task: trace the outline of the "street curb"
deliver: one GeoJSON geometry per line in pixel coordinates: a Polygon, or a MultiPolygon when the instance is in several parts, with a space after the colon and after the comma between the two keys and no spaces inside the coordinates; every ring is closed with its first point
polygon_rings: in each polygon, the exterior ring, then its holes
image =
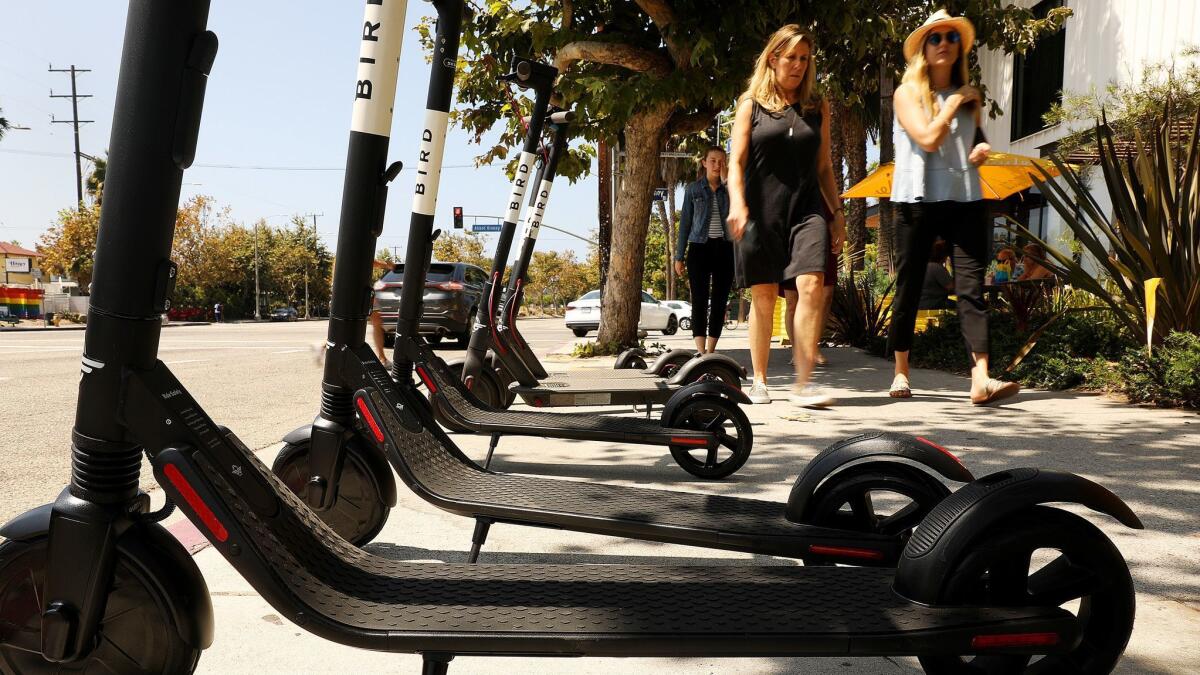
{"type": "MultiPolygon", "coordinates": [[[[77,331],[86,329],[86,324],[54,327],[54,326],[23,327],[7,328],[0,329],[0,333],[33,332],[64,331],[77,331]]],[[[165,328],[174,327],[196,326],[211,325],[211,322],[172,322],[161,326],[165,328]]]]}

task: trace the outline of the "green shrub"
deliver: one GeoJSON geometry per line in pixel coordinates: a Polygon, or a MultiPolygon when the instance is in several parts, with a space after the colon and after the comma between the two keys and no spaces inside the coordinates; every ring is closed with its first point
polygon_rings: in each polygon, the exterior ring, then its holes
{"type": "Polygon", "coordinates": [[[589,358],[601,356],[612,356],[618,354],[623,350],[619,342],[609,342],[601,343],[597,341],[588,341],[576,344],[572,350],[571,355],[574,358],[589,358]]]}
{"type": "Polygon", "coordinates": [[[863,271],[840,275],[836,282],[828,322],[829,337],[833,343],[853,346],[870,350],[886,337],[890,320],[890,309],[885,303],[885,297],[891,291],[893,284],[886,281],[886,276],[871,267],[863,271]],[[880,277],[885,278],[883,290],[879,291],[880,277]]]}
{"type": "MultiPolygon", "coordinates": [[[[1094,383],[1098,365],[1120,357],[1130,346],[1138,343],[1111,311],[1065,314],[1047,328],[1028,355],[1008,375],[1028,386],[1049,389],[1065,389],[1079,386],[1105,388],[1104,383],[1094,383]]],[[[956,315],[950,315],[937,326],[931,326],[915,336],[910,358],[913,366],[946,370],[966,375],[970,368],[969,356],[960,331],[960,324],[956,315]]],[[[990,317],[990,363],[995,373],[1011,362],[1029,336],[1016,331],[1011,315],[1001,312],[993,312],[990,317]]]]}
{"type": "Polygon", "coordinates": [[[1147,355],[1144,347],[1128,349],[1107,378],[1108,388],[1123,393],[1136,402],[1149,402],[1164,406],[1184,406],[1200,408],[1200,336],[1185,332],[1172,332],[1153,351],[1152,355],[1147,355]]]}

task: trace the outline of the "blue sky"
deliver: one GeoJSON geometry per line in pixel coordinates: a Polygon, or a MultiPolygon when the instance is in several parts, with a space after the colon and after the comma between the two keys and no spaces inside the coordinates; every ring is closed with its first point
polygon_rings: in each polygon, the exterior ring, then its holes
{"type": "MultiPolygon", "coordinates": [[[[318,213],[318,231],[331,248],[335,242],[363,4],[346,0],[254,0],[250,2],[214,0],[208,25],[220,39],[220,50],[209,82],[196,162],[184,176],[183,199],[201,192],[230,207],[234,219],[248,224],[261,217],[279,226],[293,214],[318,213]],[[299,167],[324,170],[237,169],[203,165],[250,167],[299,167]]],[[[78,76],[78,90],[94,97],[80,100],[80,118],[96,121],[81,128],[81,151],[101,156],[108,143],[126,14],[125,2],[68,2],[6,2],[0,20],[0,105],[9,121],[31,129],[10,131],[0,143],[0,239],[32,247],[61,210],[75,201],[72,127],[49,119],[71,119],[70,99],[49,99],[49,93],[70,93],[70,75],[46,72],[49,66],[87,68],[93,71],[78,76]]],[[[467,214],[501,214],[510,187],[499,165],[473,169],[473,158],[479,149],[462,131],[452,130],[448,138],[436,225],[450,231],[452,206],[463,206],[467,214]]],[[[415,163],[428,71],[415,31],[405,38],[390,155],[410,166],[415,163]]],[[[594,176],[573,184],[558,182],[544,222],[585,236],[596,227],[596,182],[594,176]]],[[[380,246],[404,246],[414,174],[407,168],[394,183],[380,246]]],[[[583,257],[585,243],[545,229],[539,240],[542,249],[573,249],[583,257]]],[[[433,10],[425,1],[409,0],[407,24],[412,27],[433,10]]]]}

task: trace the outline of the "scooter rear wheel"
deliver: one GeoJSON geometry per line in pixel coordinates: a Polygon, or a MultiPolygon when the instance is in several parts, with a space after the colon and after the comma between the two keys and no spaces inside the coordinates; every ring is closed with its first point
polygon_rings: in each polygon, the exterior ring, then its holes
{"type": "MultiPolygon", "coordinates": [[[[316,512],[320,518],[344,539],[360,547],[370,542],[379,534],[387,520],[390,508],[384,498],[381,481],[362,454],[364,450],[353,440],[348,440],[344,450],[345,457],[337,488],[337,497],[331,509],[316,512]]],[[[310,475],[310,444],[306,441],[298,444],[285,444],[272,465],[272,471],[294,493],[303,498],[310,475]]]]}
{"type": "Polygon", "coordinates": [[[201,651],[190,646],[179,636],[175,613],[174,600],[162,590],[172,586],[165,580],[155,579],[139,562],[119,553],[97,636],[96,646],[87,657],[75,663],[52,664],[41,657],[41,619],[46,570],[48,538],[40,537],[29,541],[8,541],[0,546],[0,634],[0,672],[16,675],[38,675],[46,673],[160,673],[165,675],[194,672],[201,651]]]}
{"type": "Polygon", "coordinates": [[[753,432],[749,420],[736,403],[719,396],[709,395],[696,397],[686,402],[665,424],[670,427],[707,431],[717,434],[720,441],[719,447],[711,450],[701,447],[678,445],[669,446],[671,454],[679,466],[692,475],[707,479],[721,479],[733,474],[743,466],[750,456],[753,443],[753,432]]]}
{"type": "Polygon", "coordinates": [[[1111,541],[1097,527],[1076,515],[1051,507],[1033,506],[1008,517],[979,534],[966,552],[950,569],[944,580],[937,602],[949,605],[1034,606],[1064,607],[1078,618],[1081,639],[1070,652],[1036,657],[1019,655],[925,656],[919,658],[926,673],[1106,673],[1112,670],[1123,652],[1132,631],[1135,611],[1135,595],[1127,563],[1111,541]]]}
{"type": "MultiPolygon", "coordinates": [[[[802,522],[809,525],[896,537],[903,543],[927,514],[950,493],[949,489],[930,474],[920,469],[896,462],[871,462],[850,467],[835,473],[818,487],[810,500],[802,522]]],[[[833,561],[816,558],[805,558],[806,565],[823,564],[833,561]]],[[[881,561],[891,566],[895,560],[881,561]]]]}

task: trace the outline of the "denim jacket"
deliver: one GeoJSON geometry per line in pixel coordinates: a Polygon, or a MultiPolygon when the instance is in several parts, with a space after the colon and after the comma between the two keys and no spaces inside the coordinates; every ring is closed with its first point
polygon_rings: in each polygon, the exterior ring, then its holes
{"type": "MultiPolygon", "coordinates": [[[[713,193],[706,178],[702,178],[686,187],[674,255],[675,260],[684,260],[686,243],[703,243],[707,241],[710,216],[709,207],[713,193]]],[[[721,184],[715,192],[724,236],[729,239],[727,220],[729,213],[729,196],[725,184],[721,184]]]]}

